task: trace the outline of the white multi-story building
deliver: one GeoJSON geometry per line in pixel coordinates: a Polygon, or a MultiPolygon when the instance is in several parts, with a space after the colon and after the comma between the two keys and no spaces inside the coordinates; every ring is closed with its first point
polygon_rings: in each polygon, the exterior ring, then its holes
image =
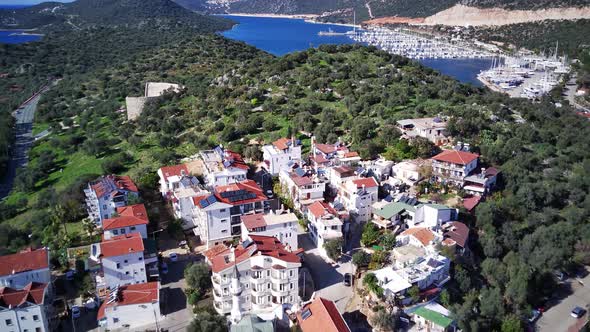
{"type": "Polygon", "coordinates": [[[435,230],[440,229],[441,225],[447,222],[457,220],[458,216],[458,211],[457,209],[438,204],[422,204],[413,199],[412,205],[405,202],[389,202],[383,201],[377,202],[372,205],[373,213],[373,217],[371,221],[381,228],[391,228],[397,226],[401,226],[396,229],[412,228],[415,227],[424,227],[435,230]]]}
{"type": "Polygon", "coordinates": [[[316,245],[319,251],[324,257],[328,257],[324,245],[328,240],[342,238],[343,234],[343,222],[340,218],[338,212],[331,206],[327,203],[318,201],[308,206],[307,213],[309,236],[316,245]]]}
{"type": "Polygon", "coordinates": [[[338,195],[335,201],[342,204],[345,210],[358,222],[366,222],[370,220],[372,215],[372,206],[378,199],[378,193],[379,185],[373,177],[361,178],[353,180],[349,180],[339,186],[338,191],[338,195]]]}
{"type": "Polygon", "coordinates": [[[159,293],[160,287],[159,282],[149,282],[144,283],[122,286],[111,291],[98,310],[97,318],[100,326],[111,331],[120,329],[131,330],[139,330],[140,327],[154,327],[158,326],[158,322],[162,320],[160,308],[159,293]]]}
{"type": "Polygon", "coordinates": [[[100,227],[104,219],[111,218],[116,211],[116,208],[128,205],[128,201],[130,197],[138,198],[138,189],[129,176],[123,176],[110,175],[99,178],[97,181],[89,183],[88,188],[84,189],[86,200],[87,210],[90,218],[100,227]]]}
{"type": "Polygon", "coordinates": [[[381,181],[385,180],[389,178],[392,172],[392,168],[394,164],[394,162],[390,160],[387,160],[383,158],[378,158],[380,159],[365,161],[360,163],[364,171],[374,176],[381,181]]]}
{"type": "Polygon", "coordinates": [[[471,174],[476,168],[478,164],[479,155],[463,151],[453,150],[446,150],[431,158],[432,162],[432,166],[433,176],[439,181],[455,185],[461,187],[464,185],[465,178],[471,174]]]}
{"type": "Polygon", "coordinates": [[[20,290],[32,282],[47,284],[51,283],[51,274],[49,260],[50,259],[48,249],[43,248],[35,250],[28,249],[15,254],[0,256],[0,287],[9,287],[20,290]]]}
{"type": "Polygon", "coordinates": [[[279,178],[283,190],[283,194],[289,197],[293,202],[295,208],[302,210],[307,206],[317,201],[323,201],[326,188],[326,182],[323,181],[315,175],[310,175],[309,172],[301,168],[298,168],[290,172],[283,169],[280,173],[279,178]]]}
{"type": "Polygon", "coordinates": [[[447,123],[444,119],[437,117],[433,118],[406,119],[397,121],[398,126],[402,131],[403,135],[402,137],[408,138],[421,137],[425,138],[437,145],[441,145],[448,142],[448,136],[446,132],[446,127],[447,123]]]}
{"type": "Polygon", "coordinates": [[[49,332],[53,330],[49,324],[49,320],[53,315],[49,287],[47,283],[42,283],[32,282],[22,288],[16,289],[9,287],[4,287],[0,288],[0,331],[13,332],[49,332]]]}
{"type": "Polygon", "coordinates": [[[326,175],[329,183],[329,187],[334,191],[338,191],[339,186],[347,181],[356,179],[359,177],[353,168],[346,166],[334,166],[336,167],[331,167],[327,170],[326,175]]]}
{"type": "Polygon", "coordinates": [[[263,159],[268,169],[269,173],[273,175],[273,176],[278,175],[281,170],[288,170],[293,163],[301,163],[301,146],[299,142],[293,138],[292,139],[282,138],[269,145],[265,145],[262,149],[263,153],[263,159]]]}
{"type": "Polygon", "coordinates": [[[298,219],[296,215],[290,212],[277,210],[277,213],[271,212],[265,215],[261,214],[247,215],[241,217],[241,235],[242,241],[246,241],[251,235],[272,236],[278,239],[282,243],[289,248],[294,249],[298,248],[298,242],[297,238],[298,230],[298,219]]]}
{"type": "Polygon", "coordinates": [[[299,304],[298,279],[298,272],[301,264],[299,255],[303,250],[291,251],[275,237],[251,235],[249,239],[243,242],[235,248],[218,246],[206,252],[207,262],[211,265],[214,300],[214,306],[219,315],[231,314],[232,321],[238,322],[244,313],[254,313],[271,312],[281,307],[299,304]]]}
{"type": "Polygon", "coordinates": [[[214,148],[216,149],[201,151],[199,155],[202,162],[203,174],[205,180],[205,184],[210,188],[223,185],[226,185],[246,180],[249,167],[243,160],[241,155],[235,152],[229,150],[225,150],[221,147],[214,148]]]}
{"type": "Polygon", "coordinates": [[[195,198],[197,203],[203,197],[210,195],[210,192],[197,187],[191,187],[187,188],[180,188],[176,189],[172,192],[170,201],[172,202],[173,210],[175,217],[182,220],[182,224],[183,230],[191,230],[196,226],[193,222],[193,210],[195,206],[195,198]]]}
{"type": "Polygon", "coordinates": [[[253,180],[247,180],[242,182],[216,187],[213,194],[201,196],[193,197],[192,201],[194,205],[192,213],[194,227],[194,233],[199,236],[201,241],[206,244],[208,248],[232,239],[233,237],[240,236],[241,230],[241,216],[249,214],[263,213],[269,210],[268,199],[264,194],[259,186],[253,180]]]}
{"type": "Polygon", "coordinates": [[[408,160],[395,164],[392,168],[392,172],[395,178],[401,180],[405,185],[413,186],[423,179],[427,168],[430,167],[430,161],[426,160],[418,159],[413,160],[408,160]]]}
{"type": "Polygon", "coordinates": [[[147,239],[147,226],[149,223],[147,212],[144,204],[129,205],[131,206],[118,207],[116,210],[118,216],[103,220],[103,239],[108,240],[115,236],[134,233],[139,233],[143,239],[147,239]]]}
{"type": "Polygon", "coordinates": [[[147,269],[153,269],[154,264],[157,271],[157,253],[145,253],[144,240],[139,233],[133,233],[116,236],[97,244],[91,245],[91,258],[96,261],[102,264],[101,272],[96,277],[96,283],[99,294],[103,294],[107,288],[113,288],[119,286],[143,283],[148,282],[148,274],[147,269]]]}
{"type": "Polygon", "coordinates": [[[191,174],[192,173],[190,167],[192,163],[183,164],[163,167],[159,169],[157,173],[159,177],[160,191],[164,198],[169,199],[173,191],[179,188],[198,187],[200,183],[196,177],[191,174]]]}

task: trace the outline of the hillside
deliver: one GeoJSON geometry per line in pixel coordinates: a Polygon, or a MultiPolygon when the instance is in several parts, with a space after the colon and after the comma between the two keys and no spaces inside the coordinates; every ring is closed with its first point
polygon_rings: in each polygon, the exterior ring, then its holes
{"type": "Polygon", "coordinates": [[[99,26],[117,26],[136,27],[148,25],[163,27],[181,26],[193,28],[203,32],[212,32],[228,28],[231,23],[220,18],[206,16],[192,12],[169,0],[79,0],[72,3],[65,4],[52,2],[43,3],[35,6],[18,10],[0,12],[0,28],[39,28],[43,30],[49,30],[78,29],[99,26]]]}

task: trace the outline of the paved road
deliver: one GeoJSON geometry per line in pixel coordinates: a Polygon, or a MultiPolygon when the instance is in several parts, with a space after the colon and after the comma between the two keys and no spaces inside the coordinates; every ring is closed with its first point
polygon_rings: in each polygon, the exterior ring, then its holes
{"type": "MultiPolygon", "coordinates": [[[[8,162],[6,173],[4,177],[0,182],[0,199],[6,198],[12,189],[17,170],[18,168],[26,166],[28,162],[28,153],[34,141],[32,135],[32,131],[34,116],[38,103],[41,97],[41,92],[24,104],[18,109],[12,113],[16,120],[15,133],[15,140],[12,155],[12,159],[8,162]]],[[[43,88],[42,92],[47,91],[47,88],[43,88]]]]}
{"type": "Polygon", "coordinates": [[[584,287],[574,279],[569,279],[567,280],[564,288],[568,288],[568,284],[571,288],[571,294],[561,299],[544,313],[542,317],[537,322],[536,327],[539,332],[560,332],[567,331],[569,327],[576,323],[576,319],[570,316],[570,312],[574,307],[579,306],[585,308],[590,304],[590,275],[589,275],[582,279],[585,285],[584,287]]]}

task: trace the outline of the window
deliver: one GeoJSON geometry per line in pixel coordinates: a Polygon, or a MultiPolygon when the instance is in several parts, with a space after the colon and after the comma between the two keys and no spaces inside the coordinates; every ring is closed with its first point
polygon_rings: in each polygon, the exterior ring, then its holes
{"type": "Polygon", "coordinates": [[[106,210],[107,209],[107,205],[103,205],[103,209],[106,210]]]}
{"type": "Polygon", "coordinates": [[[293,275],[293,270],[290,270],[289,273],[290,277],[294,276],[293,275]]]}
{"type": "Polygon", "coordinates": [[[41,332],[42,331],[41,327],[36,327],[35,330],[35,332],[41,332]]]}
{"type": "Polygon", "coordinates": [[[140,271],[144,271],[144,268],[140,268],[140,271]]]}
{"type": "Polygon", "coordinates": [[[114,235],[118,235],[118,230],[114,230],[112,231],[114,235]]]}
{"type": "Polygon", "coordinates": [[[113,322],[116,323],[120,320],[119,319],[115,317],[114,319],[113,317],[113,322]]]}
{"type": "Polygon", "coordinates": [[[229,220],[226,219],[223,219],[222,218],[221,223],[225,223],[229,220]]]}
{"type": "Polygon", "coordinates": [[[129,271],[126,271],[125,274],[128,275],[129,275],[129,271]]]}
{"type": "Polygon", "coordinates": [[[128,263],[128,260],[124,260],[124,263],[128,263]]]}
{"type": "Polygon", "coordinates": [[[131,226],[130,229],[130,231],[135,231],[136,229],[136,227],[135,226],[131,226]]]}
{"type": "Polygon", "coordinates": [[[222,230],[221,233],[227,233],[227,230],[222,230]]]}
{"type": "Polygon", "coordinates": [[[5,322],[7,326],[12,326],[13,324],[11,319],[6,319],[5,322]]]}
{"type": "Polygon", "coordinates": [[[222,212],[226,212],[226,209],[220,209],[219,212],[224,213],[222,212]]]}
{"type": "Polygon", "coordinates": [[[26,317],[25,316],[21,316],[20,319],[22,320],[26,320],[26,317]]]}
{"type": "Polygon", "coordinates": [[[124,228],[122,228],[121,230],[120,228],[120,233],[123,234],[127,233],[126,232],[124,228]]]}
{"type": "Polygon", "coordinates": [[[122,268],[121,267],[120,263],[116,263],[116,268],[118,269],[122,268]]]}
{"type": "Polygon", "coordinates": [[[39,316],[37,315],[33,315],[33,320],[35,321],[39,321],[39,316]]]}
{"type": "Polygon", "coordinates": [[[142,259],[144,258],[140,256],[138,259],[140,261],[144,260],[142,259]]]}

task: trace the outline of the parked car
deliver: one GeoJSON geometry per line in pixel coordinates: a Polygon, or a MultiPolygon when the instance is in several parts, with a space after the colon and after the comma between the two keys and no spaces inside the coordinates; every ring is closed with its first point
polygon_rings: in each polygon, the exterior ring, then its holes
{"type": "Polygon", "coordinates": [[[556,270],[554,272],[555,277],[559,280],[557,281],[565,281],[567,278],[568,277],[566,273],[562,271],[556,270]]]}
{"type": "Polygon", "coordinates": [[[531,311],[531,315],[528,320],[531,324],[535,322],[542,314],[543,313],[539,310],[534,309],[534,310],[531,311]]]}
{"type": "Polygon", "coordinates": [[[73,319],[78,318],[81,316],[81,310],[79,306],[72,306],[71,310],[72,314],[73,319]]]}
{"type": "Polygon", "coordinates": [[[580,318],[585,315],[586,311],[586,310],[581,307],[577,306],[571,311],[571,316],[575,318],[580,318]]]}
{"type": "Polygon", "coordinates": [[[349,273],[345,273],[343,282],[345,286],[350,287],[352,284],[353,275],[349,273]]]}
{"type": "Polygon", "coordinates": [[[162,274],[167,274],[168,272],[168,267],[166,263],[164,262],[162,262],[161,266],[161,270],[162,274]]]}
{"type": "Polygon", "coordinates": [[[274,194],[272,190],[268,190],[267,189],[266,194],[267,197],[272,199],[274,196],[274,194]]]}
{"type": "Polygon", "coordinates": [[[168,256],[171,262],[176,262],[178,259],[178,254],[175,252],[170,252],[168,256]]]}

